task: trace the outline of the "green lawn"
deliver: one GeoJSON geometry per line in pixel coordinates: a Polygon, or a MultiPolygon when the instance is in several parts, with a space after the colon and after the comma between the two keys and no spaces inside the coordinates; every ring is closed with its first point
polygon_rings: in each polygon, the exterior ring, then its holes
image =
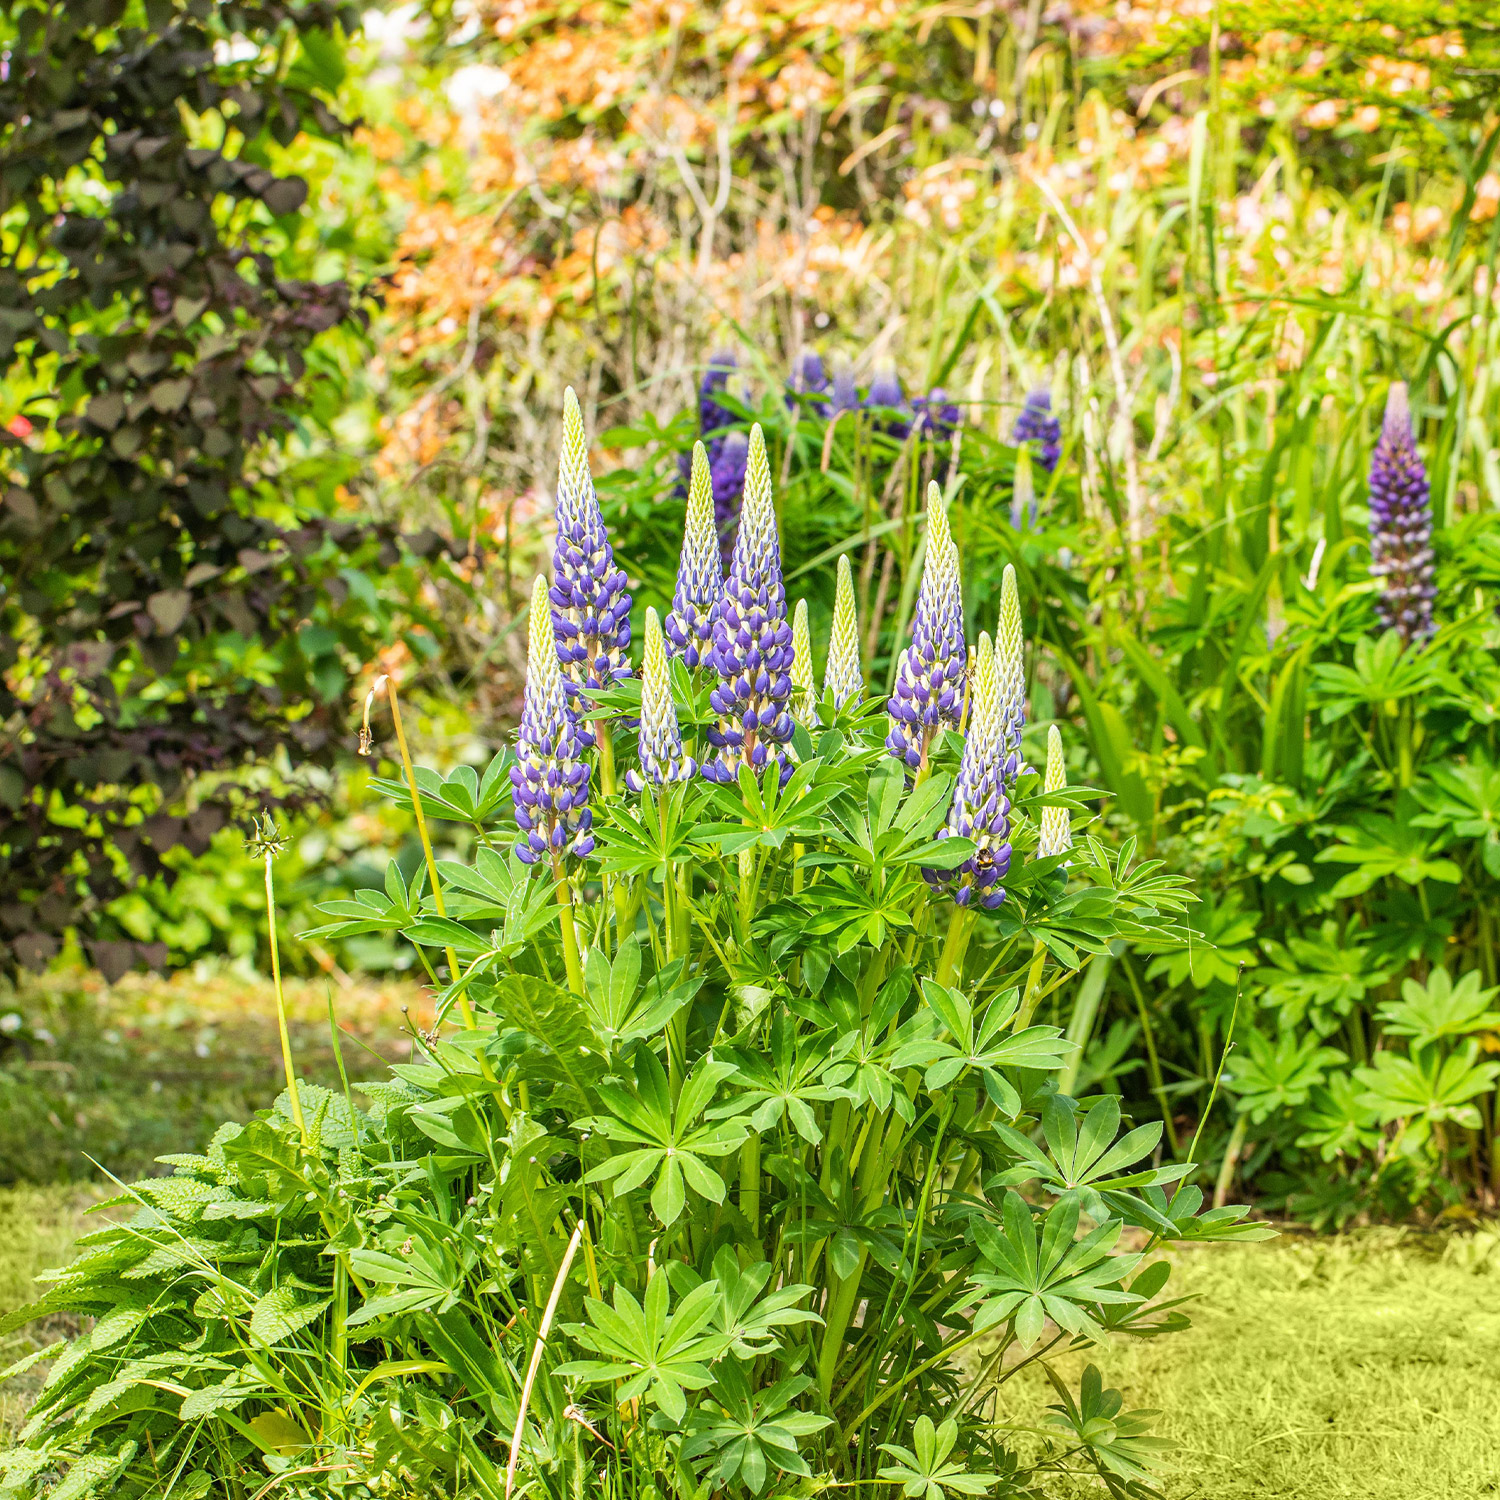
{"type": "MultiPolygon", "coordinates": [[[[1456,1500],[1500,1494],[1500,1235],[1426,1240],[1383,1231],[1341,1239],[1285,1239],[1261,1245],[1200,1250],[1180,1255],[1176,1289],[1196,1294],[1190,1331],[1148,1342],[1124,1343],[1091,1356],[1131,1407],[1159,1408],[1157,1431],[1179,1444],[1164,1471],[1164,1491],[1173,1500],[1456,1500]]],[[[1059,1500],[1103,1493],[1095,1484],[1061,1489],[1059,1500]]]]}

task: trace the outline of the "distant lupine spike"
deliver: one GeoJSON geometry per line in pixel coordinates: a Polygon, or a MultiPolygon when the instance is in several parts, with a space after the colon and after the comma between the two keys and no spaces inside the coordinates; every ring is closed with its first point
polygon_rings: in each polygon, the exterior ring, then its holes
{"type": "Polygon", "coordinates": [[[550,593],[558,646],[570,697],[631,675],[628,652],[631,636],[629,617],[631,602],[624,571],[616,566],[590,473],[583,419],[576,396],[570,386],[564,396],[564,431],[556,503],[557,534],[554,549],[554,580],[550,593]]]}
{"type": "Polygon", "coordinates": [[[917,427],[920,432],[939,440],[950,437],[959,424],[961,413],[958,405],[950,400],[942,387],[935,387],[924,397],[918,397],[912,403],[917,415],[917,427]]]}
{"type": "Polygon", "coordinates": [[[1404,643],[1423,642],[1434,634],[1433,605],[1436,596],[1429,483],[1426,470],[1415,448],[1406,383],[1397,381],[1390,389],[1381,433],[1372,456],[1369,479],[1372,573],[1384,579],[1383,594],[1377,605],[1386,628],[1396,628],[1404,643]]]}
{"type": "MultiPolygon", "coordinates": [[[[1068,809],[1056,806],[1046,806],[1041,811],[1036,857],[1047,858],[1064,853],[1073,847],[1068,809]]],[[[1054,725],[1048,731],[1048,751],[1043,788],[1045,794],[1061,792],[1067,785],[1062,739],[1059,729],[1054,725]]]]}
{"type": "Polygon", "coordinates": [[[1004,720],[998,664],[988,636],[981,634],[975,653],[968,724],[959,775],[947,824],[938,837],[958,836],[975,841],[976,853],[952,871],[926,870],[925,875],[934,888],[951,887],[954,901],[962,907],[975,902],[988,910],[1000,906],[1006,893],[1001,882],[1008,872],[1011,857],[1009,803],[1006,793],[1004,720]]]}
{"type": "Polygon", "coordinates": [[[853,367],[847,358],[841,357],[834,362],[831,387],[832,397],[832,407],[835,412],[858,409],[860,402],[853,367]]]}
{"type": "Polygon", "coordinates": [[[645,618],[644,655],[641,677],[641,712],[638,740],[640,766],[627,771],[625,779],[630,791],[641,792],[647,786],[690,780],[697,770],[695,760],[685,754],[675,706],[671,695],[668,661],[662,627],[654,609],[647,608],[645,618]]]}
{"type": "Polygon", "coordinates": [[[933,740],[941,727],[957,729],[962,709],[966,660],[958,552],[953,542],[940,489],[934,481],[929,484],[927,541],[923,575],[914,612],[911,642],[899,658],[893,694],[886,704],[892,727],[886,741],[888,751],[915,772],[923,766],[933,740]]]}
{"type": "Polygon", "coordinates": [[[1014,566],[1007,564],[1003,571],[999,622],[995,650],[1000,699],[1007,779],[1012,781],[1022,768],[1021,739],[1026,717],[1026,700],[1023,632],[1018,590],[1014,566]]]}
{"type": "Polygon", "coordinates": [[[829,382],[822,359],[815,351],[805,350],[799,360],[792,376],[787,384],[788,394],[786,400],[788,407],[794,411],[804,408],[817,415],[825,417],[830,413],[827,401],[807,402],[796,398],[822,394],[828,391],[829,382]]]}
{"type": "MultiPolygon", "coordinates": [[[[730,378],[737,368],[737,360],[733,350],[721,350],[712,354],[698,388],[698,410],[699,436],[706,442],[711,463],[717,457],[727,435],[722,432],[736,421],[736,415],[721,403],[719,398],[727,389],[730,378]]],[[[692,467],[691,453],[679,454],[680,482],[677,492],[686,497],[690,486],[692,467]]]]}
{"type": "Polygon", "coordinates": [[[832,696],[835,708],[840,709],[851,703],[857,703],[863,695],[864,685],[861,669],[855,598],[851,569],[847,555],[841,555],[838,562],[836,595],[831,636],[824,681],[824,696],[832,696]]]}
{"type": "Polygon", "coordinates": [[[1023,445],[1017,452],[1014,475],[1011,514],[1012,529],[1020,530],[1023,524],[1035,525],[1037,509],[1030,451],[1023,445]]]}
{"type": "Polygon", "coordinates": [[[791,708],[794,719],[810,727],[816,721],[814,671],[813,667],[807,605],[805,599],[798,601],[794,610],[792,627],[791,708]]]}
{"type": "Polygon", "coordinates": [[[788,622],[769,466],[763,434],[757,423],[750,436],[741,522],[716,628],[712,661],[720,679],[710,698],[720,722],[707,733],[718,754],[702,766],[704,777],[726,783],[735,781],[741,763],[759,772],[772,759],[790,771],[783,747],[794,731],[787,704],[791,693],[792,627],[788,622]]]}
{"type": "Polygon", "coordinates": [[[884,359],[875,366],[864,403],[867,408],[880,408],[893,414],[877,422],[878,427],[897,441],[902,441],[908,436],[911,426],[909,418],[910,410],[905,393],[894,363],[884,359]]]}
{"type": "Polygon", "coordinates": [[[716,534],[718,538],[722,566],[727,568],[733,549],[740,516],[748,455],[748,440],[745,433],[737,430],[724,434],[715,444],[710,444],[710,470],[716,534]]]}
{"type": "Polygon", "coordinates": [[[672,607],[663,626],[672,655],[680,655],[689,668],[707,663],[712,649],[714,627],[721,605],[723,584],[719,542],[715,522],[715,510],[710,462],[703,442],[695,442],[684,534],[672,607]]]}
{"type": "Polygon", "coordinates": [[[1052,413],[1050,392],[1044,388],[1038,388],[1029,393],[1013,427],[1012,442],[1018,447],[1029,444],[1033,446],[1037,460],[1050,474],[1055,469],[1061,450],[1059,421],[1052,413]]]}
{"type": "Polygon", "coordinates": [[[517,760],[510,770],[515,818],[523,835],[514,848],[518,858],[529,865],[546,856],[557,873],[566,858],[584,858],[593,851],[592,816],[589,806],[589,768],[583,757],[593,738],[576,721],[568,704],[559,657],[547,581],[539,575],[534,586],[530,610],[528,660],[523,709],[516,745],[517,760]]]}

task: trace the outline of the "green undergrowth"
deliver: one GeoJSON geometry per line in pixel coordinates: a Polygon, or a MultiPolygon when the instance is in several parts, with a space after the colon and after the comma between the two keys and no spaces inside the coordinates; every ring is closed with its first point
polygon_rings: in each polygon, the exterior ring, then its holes
{"type": "MultiPolygon", "coordinates": [[[[1166,1340],[1122,1342],[1110,1355],[1110,1383],[1123,1390],[1128,1407],[1158,1408],[1156,1431],[1179,1445],[1163,1465],[1162,1488],[1169,1500],[1454,1500],[1500,1495],[1500,1234],[1418,1238],[1389,1230],[1364,1235],[1182,1251],[1172,1278],[1176,1292],[1194,1295],[1191,1331],[1166,1340]]],[[[1064,1483],[1055,1500],[1079,1500],[1100,1490],[1064,1483]]],[[[1018,1415],[1030,1392],[1016,1390],[1010,1401],[1018,1415]]]]}

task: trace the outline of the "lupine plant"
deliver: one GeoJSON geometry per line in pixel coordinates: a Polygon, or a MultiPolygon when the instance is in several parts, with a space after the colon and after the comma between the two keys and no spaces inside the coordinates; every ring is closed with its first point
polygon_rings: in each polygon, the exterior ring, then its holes
{"type": "MultiPolygon", "coordinates": [[[[860,1484],[879,1494],[1037,1494],[1049,1475],[1080,1470],[1117,1497],[1146,1495],[1158,1443],[1090,1363],[1075,1389],[1056,1360],[1116,1336],[1154,1336],[1186,1323],[1164,1291],[1162,1244],[1258,1236],[1241,1209],[1205,1210],[1189,1164],[1159,1164],[1160,1123],[1124,1123],[1118,1096],[1076,1097],[1061,1086],[1073,1046],[1037,1007],[1111,949],[1184,944],[1184,883],[1108,850],[1086,830],[1088,789],[1067,789],[1054,729],[1045,784],[1024,762],[1016,579],[1008,579],[996,631],[969,654],[950,599],[958,565],[940,496],[928,501],[929,592],[908,655],[921,693],[896,720],[920,752],[891,754],[884,703],[861,685],[851,574],[844,568],[819,720],[792,696],[792,650],[764,442],[753,432],[743,520],[710,651],[691,667],[650,612],[638,677],[622,648],[571,698],[563,685],[581,632],[558,634],[556,594],[539,578],[532,601],[526,710],[513,755],[442,778],[404,764],[414,810],[468,829],[474,852],[337,912],[324,933],[399,931],[426,955],[436,980],[437,1020],[392,1074],[334,1096],[297,1084],[270,1113],[127,1193],[137,1217],[104,1229],[25,1317],[67,1310],[99,1321],[64,1350],[4,1471],[7,1494],[71,1493],[241,1495],[266,1487],[292,1495],[731,1497],[860,1484]],[[1031,1372],[1058,1398],[1018,1423],[1031,1372]],[[626,765],[622,787],[604,779],[611,749],[626,765]]],[[[612,577],[605,536],[568,554],[577,580],[612,577]]],[[[558,529],[575,525],[584,476],[570,454],[558,529]]]]}

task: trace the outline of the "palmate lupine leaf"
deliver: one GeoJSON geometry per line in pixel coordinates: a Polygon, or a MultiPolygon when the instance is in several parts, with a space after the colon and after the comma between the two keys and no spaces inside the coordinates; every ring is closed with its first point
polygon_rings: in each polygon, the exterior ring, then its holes
{"type": "MultiPolygon", "coordinates": [[[[765,1293],[775,1269],[769,1261],[756,1261],[742,1268],[735,1248],[726,1244],[715,1254],[709,1284],[716,1286],[718,1301],[712,1324],[738,1359],[748,1361],[781,1349],[777,1330],[805,1323],[819,1324],[823,1321],[815,1312],[796,1306],[814,1294],[814,1286],[803,1284],[781,1285],[765,1293]]],[[[705,1280],[688,1263],[672,1260],[665,1269],[678,1293],[684,1296],[705,1280]]]]}
{"type": "Polygon", "coordinates": [[[1149,1480],[1159,1457],[1175,1446],[1168,1440],[1147,1436],[1151,1420],[1159,1414],[1149,1410],[1122,1412],[1123,1399],[1118,1391],[1104,1389],[1099,1371],[1091,1363],[1083,1373],[1078,1400],[1055,1381],[1061,1402],[1049,1408],[1051,1423],[1083,1446],[1112,1494],[1140,1493],[1138,1486],[1149,1480]],[[1126,1481],[1130,1488],[1127,1492],[1111,1481],[1114,1477],[1126,1481]]]}
{"type": "Polygon", "coordinates": [[[1414,795],[1425,811],[1410,819],[1415,826],[1448,830],[1455,838],[1481,841],[1481,858],[1486,873],[1500,880],[1500,767],[1492,763],[1482,750],[1476,750],[1466,765],[1436,765],[1414,789],[1414,795]]]}
{"type": "Polygon", "coordinates": [[[1031,1210],[1015,1191],[1006,1193],[1002,1213],[1003,1230],[980,1218],[973,1221],[973,1232],[985,1266],[970,1278],[970,1284],[981,1297],[973,1322],[975,1333],[1011,1321],[1018,1342],[1027,1349],[1035,1345],[1048,1319],[1066,1332],[1096,1339],[1103,1333],[1092,1310],[1101,1304],[1131,1304],[1141,1300],[1120,1285],[1140,1263],[1141,1256],[1113,1253],[1122,1228],[1118,1221],[1101,1224],[1081,1238],[1077,1237],[1079,1205],[1073,1196],[1055,1203],[1044,1218],[1040,1237],[1031,1210]]]}
{"type": "Polygon", "coordinates": [[[1425,984],[1409,978],[1403,981],[1400,1000],[1383,1002],[1378,1011],[1388,1034],[1409,1037],[1414,1050],[1447,1040],[1500,1028],[1500,1013],[1488,1008],[1500,988],[1482,988],[1478,970],[1463,975],[1455,985],[1444,967],[1438,966],[1430,972],[1425,984]]]}
{"type": "Polygon", "coordinates": [[[598,1131],[608,1139],[631,1148],[611,1157],[588,1173],[586,1181],[611,1181],[617,1198],[655,1177],[650,1202],[662,1224],[671,1225],[683,1213],[688,1190],[715,1203],[723,1203],[726,1190],[722,1177],[704,1160],[728,1155],[742,1144],[748,1131],[739,1121],[707,1125],[698,1123],[720,1082],[734,1071],[730,1064],[702,1057],[689,1076],[674,1107],[665,1071],[653,1053],[642,1048],[635,1056],[633,1089],[611,1083],[599,1084],[597,1092],[608,1113],[578,1121],[578,1129],[598,1131]]]}
{"type": "Polygon", "coordinates": [[[1163,1127],[1160,1121],[1137,1127],[1116,1140],[1120,1122],[1119,1098],[1111,1093],[1096,1101],[1078,1126],[1072,1110],[1056,1098],[1050,1099],[1041,1113],[1046,1152],[1018,1130],[999,1124],[994,1127],[1016,1156],[1019,1164],[1001,1173],[997,1181],[1007,1186],[1038,1178],[1062,1198],[1070,1198],[1082,1189],[1097,1193],[1174,1182],[1191,1170],[1191,1166],[1171,1166],[1131,1171],[1121,1170],[1151,1155],[1160,1140],[1163,1127]]]}
{"type": "Polygon", "coordinates": [[[760,1495],[770,1475],[785,1473],[809,1479],[811,1471],[798,1452],[797,1441],[830,1426],[832,1418],[794,1409],[791,1404],[814,1384],[807,1376],[792,1376],[753,1393],[742,1368],[726,1361],[716,1369],[713,1396],[719,1410],[700,1407],[693,1413],[689,1438],[682,1449],[686,1458],[716,1457],[708,1475],[718,1484],[728,1485],[738,1478],[753,1494],[760,1495]]]}
{"type": "Polygon", "coordinates": [[[784,1011],[776,1016],[769,1035],[769,1056],[758,1052],[721,1049],[715,1053],[734,1065],[734,1092],[727,1102],[707,1110],[707,1118],[726,1118],[748,1113],[751,1128],[764,1136],[786,1120],[803,1140],[814,1146],[824,1139],[814,1107],[848,1094],[822,1081],[829,1064],[826,1030],[798,1038],[796,1021],[784,1011]]]}
{"type": "Polygon", "coordinates": [[[392,860],[387,863],[383,891],[368,888],[356,891],[352,898],[326,902],[317,907],[319,913],[339,919],[299,935],[302,939],[323,940],[340,939],[377,932],[399,933],[418,922],[427,877],[425,867],[420,864],[407,884],[396,861],[392,860]]]}
{"type": "Polygon", "coordinates": [[[951,1417],[935,1428],[930,1417],[923,1413],[914,1424],[911,1449],[893,1443],[881,1443],[879,1449],[896,1461],[879,1469],[879,1477],[902,1485],[903,1493],[911,1500],[944,1500],[949,1491],[964,1495],[982,1495],[998,1483],[1001,1476],[995,1473],[969,1471],[962,1461],[949,1461],[958,1440],[958,1422],[951,1417]]]}
{"type": "Polygon", "coordinates": [[[718,1286],[712,1281],[702,1283],[682,1299],[675,1312],[670,1310],[670,1279],[661,1273],[650,1280],[642,1304],[620,1283],[613,1289],[613,1306],[590,1297],[585,1302],[589,1323],[566,1325],[565,1330],[574,1341],[603,1358],[568,1362],[553,1371],[558,1377],[579,1379],[585,1384],[621,1381],[613,1396],[620,1404],[640,1397],[659,1408],[673,1423],[681,1422],[687,1410],[686,1391],[702,1391],[714,1381],[710,1366],[728,1349],[728,1339],[711,1327],[718,1302],[718,1286]]]}
{"type": "Polygon", "coordinates": [[[1433,1126],[1450,1122],[1470,1131],[1479,1129],[1483,1119],[1473,1100],[1491,1089],[1500,1073],[1500,1063],[1477,1061],[1477,1046],[1472,1043],[1445,1056],[1439,1048],[1428,1048],[1404,1057],[1390,1051],[1377,1052],[1370,1067],[1354,1068],[1353,1077],[1364,1088],[1359,1101],[1374,1110],[1383,1123],[1403,1122],[1405,1146],[1412,1149],[1424,1142],[1433,1126]]]}
{"type": "MultiPolygon", "coordinates": [[[[435,820],[470,823],[481,833],[503,819],[509,804],[509,769],[513,756],[508,748],[495,754],[482,774],[469,765],[458,766],[444,775],[428,767],[416,766],[414,772],[425,817],[435,820]]],[[[400,805],[411,807],[410,790],[403,779],[371,778],[371,787],[400,805]]]]}
{"type": "Polygon", "coordinates": [[[1327,1069],[1347,1061],[1344,1052],[1322,1045],[1317,1033],[1301,1036],[1284,1029],[1274,1041],[1252,1028],[1243,1033],[1244,1049],[1233,1056],[1224,1069],[1224,1085],[1238,1096],[1240,1109],[1257,1125],[1276,1112],[1297,1107],[1306,1102],[1312,1089],[1323,1081],[1327,1069]]]}
{"type": "Polygon", "coordinates": [[[657,1035],[696,994],[704,982],[702,973],[685,979],[686,962],[676,959],[640,984],[641,954],[638,940],[632,937],[621,943],[613,962],[600,948],[592,948],[584,965],[585,1011],[599,1045],[608,1052],[621,1044],[657,1035]]]}
{"type": "Polygon", "coordinates": [[[1414,825],[1408,812],[1398,808],[1398,816],[1385,816],[1371,812],[1360,815],[1353,824],[1340,826],[1334,830],[1342,842],[1321,850],[1315,857],[1318,863],[1348,864],[1354,867],[1335,884],[1331,894],[1339,899],[1362,894],[1381,880],[1395,879],[1414,886],[1428,879],[1457,885],[1463,877],[1459,865],[1438,853],[1444,842],[1442,834],[1426,835],[1414,825]]]}

